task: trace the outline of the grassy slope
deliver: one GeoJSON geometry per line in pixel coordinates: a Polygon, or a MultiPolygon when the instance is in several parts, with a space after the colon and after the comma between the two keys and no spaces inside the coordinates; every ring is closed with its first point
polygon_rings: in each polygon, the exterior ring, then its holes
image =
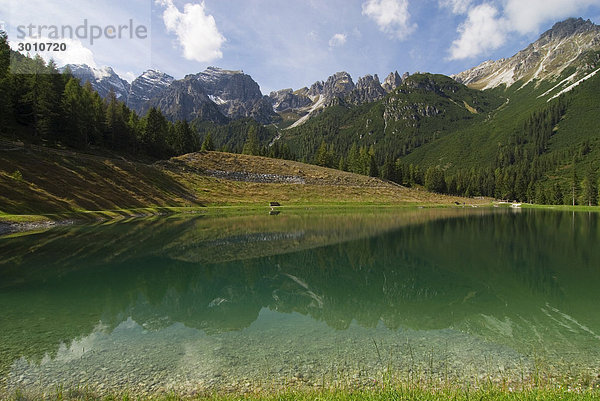
{"type": "Polygon", "coordinates": [[[318,203],[418,203],[422,202],[449,204],[456,201],[473,203],[467,200],[436,195],[413,189],[408,189],[376,179],[300,163],[266,158],[215,152],[206,152],[188,155],[151,165],[40,147],[23,148],[17,144],[3,142],[0,147],[0,215],[13,215],[66,214],[88,211],[170,207],[197,207],[211,205],[263,205],[272,200],[287,204],[318,203]],[[206,169],[267,174],[275,174],[302,177],[307,184],[289,184],[234,181],[208,176],[203,173],[206,169]]]}
{"type": "Polygon", "coordinates": [[[532,83],[520,90],[516,90],[517,85],[507,89],[499,88],[492,91],[508,99],[505,103],[487,115],[485,119],[477,124],[467,125],[435,141],[417,149],[405,158],[405,162],[428,166],[432,165],[447,168],[467,168],[491,165],[495,161],[498,144],[506,143],[510,134],[516,129],[522,126],[523,122],[530,116],[532,112],[546,103],[546,99],[538,99],[535,93],[545,90],[547,85],[543,85],[536,89],[534,84],[532,83]]]}
{"type": "MultiPolygon", "coordinates": [[[[417,149],[405,158],[405,161],[425,166],[435,165],[448,168],[477,168],[481,166],[489,166],[494,162],[499,144],[506,144],[512,132],[520,128],[533,112],[546,106],[549,96],[538,97],[553,86],[555,82],[533,82],[522,88],[517,84],[507,89],[497,87],[493,91],[511,100],[491,113],[483,123],[463,128],[417,149]]],[[[583,141],[589,140],[592,151],[577,165],[578,172],[581,176],[588,165],[593,164],[597,166],[600,161],[600,137],[597,130],[600,125],[600,114],[598,114],[598,93],[600,93],[600,74],[582,83],[575,89],[567,94],[568,104],[566,113],[556,132],[550,139],[548,148],[543,157],[548,157],[579,146],[583,141]]],[[[569,160],[555,172],[550,172],[550,176],[558,175],[566,180],[571,174],[568,164],[569,160]]]]}
{"type": "MultiPolygon", "coordinates": [[[[589,141],[590,145],[591,151],[578,162],[577,169],[578,173],[582,177],[587,168],[590,164],[596,167],[600,166],[600,115],[599,110],[600,76],[596,75],[595,77],[581,84],[572,91],[572,99],[566,114],[563,119],[559,124],[557,133],[550,139],[549,146],[549,151],[554,152],[578,145],[585,141],[589,141]]],[[[570,180],[571,170],[563,167],[554,172],[565,181],[570,180]]]]}
{"type": "Polygon", "coordinates": [[[87,210],[96,210],[130,208],[138,208],[148,206],[182,206],[184,196],[189,195],[187,189],[163,172],[151,166],[119,160],[37,147],[26,149],[19,146],[8,147],[5,142],[0,149],[0,211],[10,214],[60,213],[87,210]]]}

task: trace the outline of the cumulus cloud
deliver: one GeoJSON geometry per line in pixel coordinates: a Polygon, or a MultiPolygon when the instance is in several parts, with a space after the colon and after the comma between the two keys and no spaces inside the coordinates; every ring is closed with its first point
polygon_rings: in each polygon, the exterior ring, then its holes
{"type": "Polygon", "coordinates": [[[11,47],[14,51],[18,51],[18,47],[20,43],[31,43],[32,45],[36,43],[53,43],[66,44],[66,51],[48,51],[38,52],[32,51],[28,53],[32,56],[39,54],[47,63],[52,58],[59,67],[68,64],[86,64],[91,67],[97,68],[97,64],[95,60],[93,52],[88,48],[84,46],[80,40],[67,38],[53,39],[45,37],[37,38],[27,37],[18,41],[9,41],[11,47]]]}
{"type": "Polygon", "coordinates": [[[459,26],[458,30],[460,37],[453,42],[450,51],[451,55],[450,60],[469,58],[487,51],[499,48],[506,42],[507,28],[507,21],[498,17],[498,10],[494,7],[488,4],[482,4],[469,10],[467,20],[459,26]]]}
{"type": "Polygon", "coordinates": [[[416,29],[417,25],[410,22],[410,14],[408,11],[408,0],[368,0],[362,4],[362,14],[374,20],[380,30],[399,40],[405,39],[416,29]]]}
{"type": "Polygon", "coordinates": [[[337,34],[333,35],[329,41],[329,47],[333,48],[334,47],[342,46],[346,43],[347,39],[347,35],[346,34],[336,33],[337,34]]]}
{"type": "Polygon", "coordinates": [[[197,61],[202,63],[211,61],[222,58],[222,54],[221,47],[226,39],[219,31],[213,16],[206,13],[205,3],[195,4],[189,3],[185,4],[182,12],[174,5],[172,0],[158,0],[158,3],[165,7],[163,14],[163,20],[168,32],[173,33],[177,36],[177,40],[183,51],[184,58],[197,61]]]}
{"type": "Polygon", "coordinates": [[[576,16],[589,6],[594,5],[600,5],[600,0],[529,0],[525,1],[519,0],[508,0],[505,7],[505,14],[509,21],[513,30],[522,34],[538,33],[541,25],[549,21],[557,21],[569,17],[576,16]]]}
{"type": "Polygon", "coordinates": [[[459,14],[464,8],[468,8],[467,18],[458,28],[459,38],[454,41],[450,49],[450,60],[464,59],[474,57],[499,48],[506,42],[508,35],[516,33],[522,35],[538,33],[543,23],[558,21],[579,14],[591,5],[600,5],[600,0],[530,0],[526,1],[518,0],[508,0],[489,2],[474,6],[471,0],[439,0],[440,7],[451,7],[455,13],[459,14]]]}
{"type": "Polygon", "coordinates": [[[473,0],[439,0],[439,6],[445,8],[450,8],[453,14],[465,14],[468,10],[473,0]]]}

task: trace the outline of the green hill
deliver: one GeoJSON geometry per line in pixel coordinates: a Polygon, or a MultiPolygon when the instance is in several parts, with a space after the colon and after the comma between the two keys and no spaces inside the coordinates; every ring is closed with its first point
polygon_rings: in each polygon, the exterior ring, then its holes
{"type": "Polygon", "coordinates": [[[317,204],[354,205],[364,203],[405,204],[424,203],[431,204],[474,203],[470,200],[433,194],[426,191],[407,188],[379,179],[292,161],[220,152],[204,152],[192,153],[151,164],[131,161],[110,156],[96,155],[0,140],[0,220],[17,221],[22,219],[21,215],[44,215],[53,220],[76,218],[91,219],[124,216],[134,216],[193,210],[206,206],[233,205],[250,207],[267,206],[272,201],[281,202],[284,206],[317,204]]]}
{"type": "Polygon", "coordinates": [[[400,87],[380,101],[359,106],[344,103],[327,109],[322,113],[301,126],[283,131],[282,139],[300,159],[309,160],[314,157],[322,141],[332,145],[339,157],[345,157],[354,143],[359,147],[369,147],[373,146],[380,165],[386,157],[397,158],[408,154],[420,147],[434,141],[462,128],[485,120],[487,114],[500,106],[506,100],[497,94],[470,89],[446,76],[429,74],[416,74],[406,79],[400,87]]]}

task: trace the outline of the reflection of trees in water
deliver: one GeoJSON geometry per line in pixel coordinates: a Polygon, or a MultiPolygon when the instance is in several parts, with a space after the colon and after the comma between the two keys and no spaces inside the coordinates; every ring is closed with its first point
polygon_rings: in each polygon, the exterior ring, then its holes
{"type": "MultiPolygon", "coordinates": [[[[507,321],[542,327],[552,322],[540,309],[549,303],[588,323],[592,331],[599,327],[597,318],[590,317],[598,296],[590,296],[600,281],[595,261],[600,261],[596,217],[562,213],[524,213],[517,214],[504,213],[441,219],[402,227],[386,233],[373,229],[374,235],[306,250],[301,243],[304,238],[313,238],[309,225],[302,226],[302,238],[283,235],[274,237],[299,242],[298,251],[237,261],[214,263],[173,260],[174,249],[184,251],[208,249],[197,244],[208,240],[198,236],[198,225],[189,221],[155,222],[77,236],[68,231],[61,238],[53,233],[40,237],[47,253],[20,257],[18,268],[2,266],[2,274],[11,279],[0,294],[0,301],[10,313],[2,318],[2,327],[11,327],[0,334],[5,364],[23,355],[38,361],[45,353],[54,353],[60,344],[91,333],[99,320],[113,328],[129,316],[149,329],[158,329],[177,322],[212,333],[247,328],[265,307],[285,313],[296,312],[324,321],[333,328],[346,329],[354,319],[364,327],[375,327],[381,320],[389,328],[407,327],[421,329],[459,328],[491,338],[505,336],[502,324],[507,321]],[[78,257],[59,259],[61,263],[42,269],[43,261],[78,245],[82,250],[78,257]],[[137,239],[135,249],[118,245],[128,237],[137,239]],[[102,243],[108,239],[115,245],[111,254],[104,254],[102,243]],[[19,281],[19,272],[27,272],[19,281]]],[[[18,251],[34,246],[29,238],[15,244],[18,251]]],[[[237,247],[244,237],[238,232],[233,240],[220,242],[237,247]]],[[[326,230],[321,224],[317,230],[321,237],[326,230]]],[[[546,330],[547,335],[560,335],[558,331],[546,330]]]]}

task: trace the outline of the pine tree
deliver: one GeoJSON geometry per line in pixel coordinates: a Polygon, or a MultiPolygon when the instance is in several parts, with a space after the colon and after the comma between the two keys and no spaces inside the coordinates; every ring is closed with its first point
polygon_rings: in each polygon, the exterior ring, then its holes
{"type": "Polygon", "coordinates": [[[247,139],[243,147],[242,153],[249,155],[260,155],[260,145],[257,133],[256,127],[253,125],[248,128],[247,134],[247,139]]]}
{"type": "Polygon", "coordinates": [[[125,126],[126,124],[122,113],[122,109],[113,90],[111,89],[106,99],[106,116],[105,120],[106,124],[106,132],[104,138],[104,144],[112,149],[116,149],[120,143],[122,143],[120,136],[125,135],[125,126]]]}
{"type": "Polygon", "coordinates": [[[314,160],[314,164],[318,165],[319,166],[327,167],[329,165],[328,156],[328,152],[327,145],[323,139],[315,155],[314,160]]]}
{"type": "Polygon", "coordinates": [[[595,169],[591,166],[586,170],[586,175],[583,182],[583,189],[582,193],[583,199],[583,203],[588,204],[588,206],[593,206],[597,205],[598,201],[598,178],[595,169]]]}
{"type": "Polygon", "coordinates": [[[178,155],[194,152],[198,147],[197,143],[198,143],[197,137],[186,120],[178,121],[174,124],[169,124],[169,139],[167,142],[173,154],[178,155]]]}
{"type": "Polygon", "coordinates": [[[31,88],[28,95],[32,108],[32,114],[36,137],[36,141],[45,140],[50,140],[55,143],[58,138],[59,121],[60,94],[55,91],[52,80],[52,75],[55,71],[54,63],[47,67],[42,57],[37,54],[32,63],[34,73],[31,78],[31,88]]]}
{"type": "Polygon", "coordinates": [[[83,148],[87,146],[88,142],[85,116],[83,112],[85,106],[82,100],[82,91],[78,80],[71,78],[67,83],[62,98],[62,107],[65,119],[64,134],[64,140],[67,145],[79,148],[83,148]]]}
{"type": "Polygon", "coordinates": [[[91,144],[99,146],[104,146],[104,133],[106,130],[106,107],[102,98],[97,92],[93,90],[91,85],[88,80],[83,88],[83,96],[89,98],[92,105],[91,113],[92,115],[91,128],[92,128],[88,135],[91,144]]]}
{"type": "Polygon", "coordinates": [[[347,158],[347,167],[348,171],[355,173],[360,173],[360,163],[359,158],[360,160],[359,150],[356,142],[353,142],[353,143],[348,153],[347,158]]]}
{"type": "Polygon", "coordinates": [[[202,144],[201,149],[203,151],[214,151],[214,144],[212,138],[212,136],[210,132],[208,132],[202,144]]]}
{"type": "Polygon", "coordinates": [[[573,159],[572,168],[571,180],[572,198],[572,205],[574,206],[576,203],[576,198],[578,193],[579,185],[579,180],[577,175],[575,163],[575,159],[573,159]]]}
{"type": "Polygon", "coordinates": [[[170,152],[167,146],[166,139],[169,129],[169,124],[161,112],[157,108],[151,107],[144,119],[143,140],[147,150],[150,155],[159,158],[167,157],[170,152]]]}
{"type": "Polygon", "coordinates": [[[10,91],[10,78],[8,73],[10,65],[10,48],[7,40],[7,36],[4,31],[0,31],[0,105],[3,107],[0,107],[0,133],[7,133],[11,131],[8,127],[9,123],[12,122],[13,116],[13,110],[10,91]]]}
{"type": "Polygon", "coordinates": [[[395,168],[393,161],[392,163],[392,158],[388,155],[385,160],[384,164],[382,168],[381,174],[381,178],[396,182],[397,180],[395,168]]]}
{"type": "Polygon", "coordinates": [[[378,177],[379,175],[379,169],[376,161],[374,155],[369,155],[369,159],[368,174],[371,177],[378,177]]]}
{"type": "MultiPolygon", "coordinates": [[[[442,193],[446,192],[446,185],[445,181],[444,172],[437,168],[433,167],[429,167],[425,174],[425,185],[426,189],[433,192],[442,193]]],[[[469,196],[475,192],[474,184],[468,185],[469,191],[469,196]]]]}
{"type": "Polygon", "coordinates": [[[8,74],[10,66],[10,47],[8,41],[6,32],[0,30],[0,79],[4,78],[8,74]]]}
{"type": "Polygon", "coordinates": [[[559,183],[555,183],[554,185],[553,192],[553,200],[552,204],[559,205],[563,204],[564,198],[563,192],[561,187],[559,183]]]}

